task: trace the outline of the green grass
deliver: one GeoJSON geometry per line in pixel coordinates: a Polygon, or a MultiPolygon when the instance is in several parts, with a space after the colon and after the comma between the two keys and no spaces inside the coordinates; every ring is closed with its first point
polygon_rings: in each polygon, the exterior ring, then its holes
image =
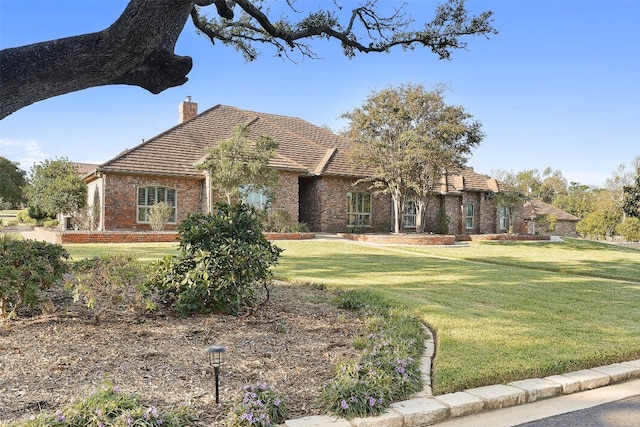
{"type": "Polygon", "coordinates": [[[149,263],[160,259],[167,255],[176,255],[178,252],[178,243],[128,243],[124,244],[114,243],[107,244],[97,243],[91,243],[89,244],[65,244],[64,247],[69,253],[72,261],[76,261],[101,255],[128,254],[135,256],[141,261],[145,263],[149,263]]]}
{"type": "Polygon", "coordinates": [[[640,357],[640,252],[575,240],[567,243],[472,245],[466,248],[431,248],[369,247],[343,242],[277,242],[285,250],[275,274],[292,281],[320,283],[340,289],[369,289],[397,305],[410,309],[436,332],[438,345],[434,366],[434,392],[439,393],[452,392],[472,387],[561,373],[640,357]],[[606,279],[600,276],[621,277],[627,281],[606,279]],[[442,259],[444,252],[455,259],[442,259]],[[460,255],[466,250],[465,259],[460,255]]]}
{"type": "MultiPolygon", "coordinates": [[[[628,360],[640,358],[640,251],[631,249],[572,239],[562,243],[526,242],[475,243],[459,247],[433,247],[367,246],[345,241],[277,241],[277,245],[285,249],[275,272],[276,277],[297,283],[310,282],[341,290],[364,289],[396,305],[409,310],[429,325],[436,334],[437,345],[433,376],[434,390],[437,394],[462,390],[466,388],[534,377],[539,377],[628,360]]],[[[74,260],[108,253],[133,253],[146,262],[178,252],[176,243],[139,244],[84,244],[64,245],[74,260]]]]}

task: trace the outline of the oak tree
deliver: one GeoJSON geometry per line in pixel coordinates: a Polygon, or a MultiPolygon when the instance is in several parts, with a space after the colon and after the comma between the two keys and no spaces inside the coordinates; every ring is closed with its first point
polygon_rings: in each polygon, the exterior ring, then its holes
{"type": "Polygon", "coordinates": [[[322,7],[288,0],[280,8],[275,0],[130,0],[120,17],[110,26],[102,31],[0,50],[0,119],[37,101],[93,87],[120,84],[139,86],[155,94],[185,83],[192,66],[192,58],[174,53],[176,42],[187,21],[191,19],[197,29],[214,43],[218,41],[239,50],[247,61],[257,59],[258,47],[271,46],[283,57],[316,57],[310,41],[317,39],[329,39],[339,42],[345,55],[352,58],[359,53],[387,52],[393,48],[413,49],[418,46],[428,48],[441,59],[449,59],[453,50],[466,48],[465,36],[494,35],[490,10],[473,16],[465,6],[466,0],[449,0],[437,6],[432,22],[415,23],[400,5],[388,13],[382,11],[389,3],[369,0],[349,11],[340,5],[342,0],[324,2],[322,7]]]}

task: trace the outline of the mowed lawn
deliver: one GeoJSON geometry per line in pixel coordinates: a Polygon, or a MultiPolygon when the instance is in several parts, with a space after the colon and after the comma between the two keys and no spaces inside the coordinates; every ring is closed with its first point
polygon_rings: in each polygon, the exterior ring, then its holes
{"type": "Polygon", "coordinates": [[[322,242],[318,241],[278,242],[285,250],[275,274],[290,281],[322,283],[338,289],[368,289],[413,312],[433,329],[437,337],[437,348],[434,363],[434,392],[438,394],[457,391],[467,388],[555,374],[617,362],[640,358],[640,251],[571,239],[566,242],[473,244],[463,247],[437,248],[433,247],[367,246],[345,242],[322,242]],[[600,276],[623,279],[614,280],[600,276]]]}
{"type": "MultiPolygon", "coordinates": [[[[295,283],[319,283],[336,290],[365,289],[381,295],[394,304],[409,310],[428,324],[436,334],[437,345],[433,376],[435,394],[457,391],[472,387],[548,375],[640,358],[640,251],[578,240],[562,242],[521,242],[477,243],[453,247],[369,246],[346,241],[276,241],[284,251],[275,270],[276,277],[295,283]]],[[[132,253],[146,262],[176,253],[177,244],[128,244],[124,245],[65,245],[74,260],[105,253],[132,253]]]]}

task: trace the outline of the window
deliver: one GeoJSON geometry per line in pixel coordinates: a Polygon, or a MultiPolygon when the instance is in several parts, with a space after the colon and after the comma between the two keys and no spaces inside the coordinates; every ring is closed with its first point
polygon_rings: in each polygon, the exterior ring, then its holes
{"type": "Polygon", "coordinates": [[[474,227],[474,207],[473,203],[468,203],[466,206],[465,212],[466,224],[466,229],[473,229],[474,227]]]}
{"type": "Polygon", "coordinates": [[[507,228],[507,210],[506,206],[501,206],[500,209],[499,215],[500,229],[502,230],[506,230],[507,228]]]}
{"type": "Polygon", "coordinates": [[[405,203],[404,216],[404,227],[409,228],[416,228],[416,214],[417,210],[415,201],[410,200],[405,203]]]}
{"type": "Polygon", "coordinates": [[[173,211],[168,222],[176,223],[176,191],[172,188],[160,186],[150,186],[148,187],[142,187],[138,188],[138,212],[137,216],[138,222],[149,222],[149,213],[152,206],[157,203],[164,202],[173,207],[173,211]]]}
{"type": "Polygon", "coordinates": [[[371,226],[371,201],[370,194],[358,192],[347,193],[347,218],[348,216],[347,225],[350,226],[371,226]]]}
{"type": "Polygon", "coordinates": [[[252,206],[258,210],[266,210],[270,202],[269,196],[264,192],[257,191],[251,190],[249,186],[244,186],[240,188],[240,194],[243,201],[245,204],[252,206]]]}

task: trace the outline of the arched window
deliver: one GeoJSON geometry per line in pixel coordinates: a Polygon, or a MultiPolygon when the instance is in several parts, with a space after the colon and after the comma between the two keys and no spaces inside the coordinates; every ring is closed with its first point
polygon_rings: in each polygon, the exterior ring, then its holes
{"type": "Polygon", "coordinates": [[[170,187],[158,186],[150,186],[146,187],[138,187],[138,195],[137,220],[144,223],[149,222],[149,213],[152,206],[160,202],[164,202],[173,207],[173,210],[168,222],[172,223],[176,223],[176,190],[170,187]]]}
{"type": "Polygon", "coordinates": [[[474,207],[473,203],[469,203],[466,205],[465,214],[465,219],[466,229],[473,229],[474,227],[474,207]]]}
{"type": "Polygon", "coordinates": [[[500,213],[500,229],[502,230],[506,230],[507,228],[507,210],[506,206],[502,206],[501,205],[499,215],[500,213]]]}

